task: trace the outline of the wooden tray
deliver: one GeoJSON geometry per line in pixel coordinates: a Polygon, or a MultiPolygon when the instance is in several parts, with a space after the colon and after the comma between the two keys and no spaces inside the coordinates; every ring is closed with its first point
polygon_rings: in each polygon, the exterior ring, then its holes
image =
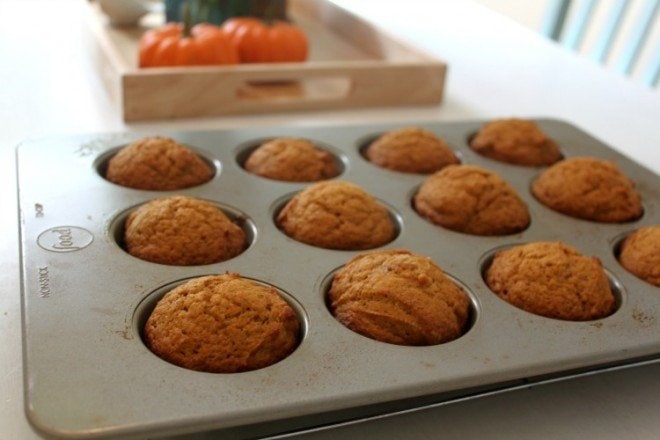
{"type": "Polygon", "coordinates": [[[137,46],[140,35],[150,27],[162,25],[164,19],[162,14],[152,14],[143,18],[139,26],[128,28],[112,28],[95,2],[89,2],[89,23],[98,47],[95,51],[99,71],[111,92],[121,103],[124,119],[130,121],[164,118],[179,118],[230,114],[330,108],[348,108],[372,106],[438,104],[442,99],[446,66],[442,61],[400,42],[328,0],[289,0],[289,16],[305,30],[310,40],[310,60],[304,63],[248,64],[231,66],[139,69],[137,65],[137,46]]]}

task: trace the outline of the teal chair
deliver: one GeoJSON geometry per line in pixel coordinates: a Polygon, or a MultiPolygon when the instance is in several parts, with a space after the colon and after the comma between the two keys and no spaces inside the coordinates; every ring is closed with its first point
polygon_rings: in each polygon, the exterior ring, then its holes
{"type": "MultiPolygon", "coordinates": [[[[613,64],[614,69],[625,75],[629,75],[637,68],[642,70],[641,81],[651,87],[657,87],[660,76],[660,41],[651,39],[653,26],[660,26],[659,18],[660,0],[642,0],[641,7],[634,10],[630,8],[632,1],[616,0],[608,3],[611,7],[589,57],[603,65],[611,55],[613,44],[619,38],[625,38],[623,49],[613,64]],[[640,61],[640,55],[645,46],[652,50],[650,59],[641,66],[636,66],[640,61]],[[625,35],[621,33],[623,20],[634,20],[631,32],[625,35]]],[[[593,19],[596,7],[600,4],[600,0],[550,0],[541,32],[545,35],[572,50],[578,50],[593,19]]]]}

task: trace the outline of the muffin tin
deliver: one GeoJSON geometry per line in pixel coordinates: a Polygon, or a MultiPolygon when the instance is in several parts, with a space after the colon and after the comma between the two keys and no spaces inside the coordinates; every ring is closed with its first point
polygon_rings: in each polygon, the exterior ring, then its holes
{"type": "Polygon", "coordinates": [[[239,437],[275,434],[463,399],[551,380],[660,359],[660,289],[636,278],[621,267],[615,257],[620,240],[641,226],[660,223],[660,179],[654,173],[633,162],[572,125],[557,120],[537,120],[542,129],[557,141],[566,157],[589,155],[612,160],[635,182],[643,198],[644,215],[634,223],[603,224],[566,217],[543,206],[530,194],[529,186],[542,169],[505,164],[481,157],[468,147],[468,139],[484,121],[406,123],[426,127],[447,140],[463,163],[479,165],[495,172],[513,185],[531,210],[531,225],[519,234],[495,237],[474,236],[446,230],[421,218],[411,207],[411,198],[426,176],[384,170],[366,161],[360,152],[365,142],[400,125],[389,124],[353,126],[279,127],[197,132],[121,133],[28,141],[17,148],[22,274],[24,358],[26,409],[29,420],[39,431],[60,437],[101,437],[171,435],[212,430],[239,437]],[[281,136],[294,136],[310,139],[337,156],[343,173],[336,178],[356,183],[387,205],[401,228],[395,240],[381,248],[404,248],[430,257],[470,295],[471,327],[461,338],[438,346],[412,347],[387,344],[358,335],[337,322],[327,310],[324,296],[334,272],[359,252],[322,249],[296,242],[278,230],[273,218],[286,200],[309,184],[280,182],[254,176],[240,166],[248,150],[261,140],[281,136]],[[191,277],[234,271],[246,277],[277,287],[298,313],[303,327],[301,344],[289,357],[267,368],[236,374],[212,374],[187,370],[165,362],[145,348],[140,329],[157,300],[171,288],[191,277]],[[616,313],[603,319],[584,322],[560,321],[530,314],[505,303],[489,290],[481,277],[496,249],[534,241],[563,241],[584,254],[600,257],[619,301],[616,313]],[[122,219],[137,206],[153,198],[182,194],[213,201],[242,222],[251,243],[244,253],[223,263],[189,267],[165,266],[136,259],[122,250],[122,219]],[[214,178],[206,184],[179,191],[158,192],[129,189],[105,181],[102,173],[109,157],[128,142],[147,135],[169,135],[192,148],[217,168],[214,178]]]}

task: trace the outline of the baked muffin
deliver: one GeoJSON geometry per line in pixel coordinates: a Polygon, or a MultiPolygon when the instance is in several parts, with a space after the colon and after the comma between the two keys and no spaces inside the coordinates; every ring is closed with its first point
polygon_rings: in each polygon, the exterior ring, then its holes
{"type": "Polygon", "coordinates": [[[382,135],[368,146],[364,152],[368,160],[381,167],[401,172],[427,174],[437,171],[450,164],[456,164],[460,162],[447,142],[437,136],[432,132],[426,129],[415,127],[407,127],[390,131],[382,135]]]}
{"type": "Polygon", "coordinates": [[[562,155],[555,141],[547,136],[534,121],[512,118],[494,120],[483,125],[469,143],[471,148],[481,155],[502,162],[526,166],[543,166],[550,165],[562,159],[562,155]]]}
{"type": "Polygon", "coordinates": [[[332,155],[328,152],[320,149],[308,140],[293,138],[277,138],[264,143],[253,151],[244,164],[246,170],[257,175],[275,180],[295,182],[310,182],[328,179],[339,175],[339,170],[332,155]]]}
{"type": "Polygon", "coordinates": [[[189,149],[170,138],[157,136],[144,138],[136,141],[123,148],[109,160],[105,177],[110,181],[123,186],[137,189],[162,191],[182,189],[202,184],[210,180],[213,176],[214,172],[200,157],[189,149]]]}
{"type": "Polygon", "coordinates": [[[532,184],[532,193],[543,204],[556,211],[573,217],[600,222],[610,223],[631,221],[639,218],[642,214],[641,198],[635,189],[634,183],[623,174],[614,162],[599,159],[591,157],[576,157],[561,161],[545,170],[532,184]]]}
{"type": "Polygon", "coordinates": [[[660,225],[653,225],[640,228],[625,239],[621,247],[621,251],[619,256],[619,260],[623,267],[639,278],[655,286],[660,287],[660,225]]]}
{"type": "Polygon", "coordinates": [[[287,357],[299,344],[300,326],[295,312],[274,288],[242,278],[237,274],[228,273],[223,275],[202,277],[190,280],[167,293],[158,303],[147,320],[144,329],[144,337],[146,344],[156,355],[173,364],[193,370],[216,373],[231,373],[259,369],[273,364],[287,357]]]}
{"type": "Polygon", "coordinates": [[[359,255],[347,263],[335,276],[328,294],[329,308],[338,321],[350,329],[367,337],[392,344],[417,346],[438,344],[458,338],[465,332],[469,313],[469,301],[467,295],[436,266],[430,258],[414,254],[405,250],[386,250],[359,255]]]}
{"type": "Polygon", "coordinates": [[[128,216],[125,223],[124,245],[130,254],[141,259],[156,263],[182,266],[211,264],[229,259],[241,253],[246,248],[246,239],[244,231],[230,220],[219,208],[209,202],[185,196],[175,196],[153,200],[139,207],[128,216]]]}
{"type": "Polygon", "coordinates": [[[451,165],[428,177],[414,197],[414,208],[422,216],[436,224],[455,231],[476,235],[504,235],[519,232],[527,228],[530,222],[530,216],[526,205],[513,188],[496,174],[480,167],[472,165],[451,165]]]}
{"type": "Polygon", "coordinates": [[[536,242],[510,248],[497,253],[485,275],[487,286],[501,298],[513,305],[534,314],[557,319],[579,321],[599,319],[607,316],[614,312],[616,304],[609,282],[599,259],[582,255],[572,247],[559,242],[536,242]]]}
{"type": "Polygon", "coordinates": [[[395,238],[396,228],[387,209],[376,201],[372,196],[356,185],[345,181],[327,181],[314,184],[294,196],[284,207],[277,216],[277,225],[290,237],[298,241],[322,248],[348,250],[361,250],[374,248],[386,244],[395,238]]]}

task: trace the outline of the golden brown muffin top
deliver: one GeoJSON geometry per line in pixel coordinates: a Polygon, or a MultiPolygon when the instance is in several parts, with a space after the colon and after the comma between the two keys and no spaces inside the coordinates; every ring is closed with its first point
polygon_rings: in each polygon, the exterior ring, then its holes
{"type": "Polygon", "coordinates": [[[545,170],[532,184],[532,193],[539,201],[554,210],[573,217],[600,222],[623,222],[638,219],[642,214],[641,197],[635,189],[634,183],[623,174],[614,162],[590,157],[575,157],[561,161],[545,170]]]}
{"type": "Polygon", "coordinates": [[[526,166],[542,166],[549,165],[561,160],[562,155],[555,141],[548,137],[534,121],[511,118],[494,120],[484,124],[470,142],[470,146],[478,153],[486,157],[502,162],[526,166]]]}
{"type": "Polygon", "coordinates": [[[170,138],[157,136],[144,138],[136,141],[123,148],[109,160],[106,177],[110,181],[123,186],[137,189],[167,191],[186,188],[208,182],[213,176],[213,171],[197,154],[170,138]]]}
{"type": "Polygon", "coordinates": [[[202,277],[190,280],[169,292],[159,301],[146,322],[144,333],[147,345],[155,354],[169,362],[193,370],[217,373],[229,373],[259,369],[275,363],[288,356],[298,346],[300,326],[295,312],[273,287],[267,286],[242,278],[238,274],[228,273],[223,275],[202,277]]]}
{"type": "Polygon", "coordinates": [[[625,239],[622,245],[619,260],[623,267],[641,279],[660,288],[660,225],[654,225],[640,228],[625,239]]]}
{"type": "Polygon", "coordinates": [[[491,290],[501,298],[519,308],[535,314],[557,319],[579,321],[603,318],[614,312],[615,302],[608,279],[598,258],[583,256],[575,249],[563,243],[557,242],[535,242],[510,248],[497,253],[486,273],[486,281],[491,290]]]}
{"type": "Polygon", "coordinates": [[[457,164],[459,161],[450,146],[443,140],[427,129],[416,127],[406,127],[387,132],[370,144],[366,150],[365,155],[370,161],[384,168],[407,173],[421,173],[426,174],[434,172],[450,164],[457,164]]]}
{"type": "Polygon", "coordinates": [[[414,206],[418,213],[438,225],[457,231],[477,235],[506,235],[524,230],[530,224],[530,216],[526,205],[513,188],[495,173],[474,165],[451,165],[428,177],[414,197],[414,206]]]}
{"type": "Polygon", "coordinates": [[[336,319],[355,332],[379,341],[402,345],[435,345],[455,339],[462,335],[466,329],[469,310],[469,301],[466,294],[435,265],[431,259],[405,250],[386,250],[359,255],[347,263],[335,276],[328,294],[330,308],[336,319]]]}
{"type": "Polygon", "coordinates": [[[277,138],[264,143],[254,150],[245,162],[245,169],[250,172],[270,179],[294,182],[310,182],[328,179],[338,175],[339,171],[332,154],[317,147],[311,142],[307,140],[294,138],[277,138]]]}
{"type": "Polygon", "coordinates": [[[395,224],[390,217],[388,210],[373,197],[357,185],[343,181],[328,181],[314,184],[294,196],[285,206],[278,215],[277,224],[289,236],[297,240],[314,246],[331,249],[354,250],[370,249],[387,243],[394,239],[396,232],[395,224]]]}
{"type": "Polygon", "coordinates": [[[163,264],[183,266],[209,264],[226,260],[240,254],[245,248],[246,240],[244,231],[230,220],[220,209],[210,202],[185,196],[175,196],[166,198],[155,199],[141,206],[131,213],[126,220],[124,241],[127,251],[132,255],[147,261],[163,264]]]}

